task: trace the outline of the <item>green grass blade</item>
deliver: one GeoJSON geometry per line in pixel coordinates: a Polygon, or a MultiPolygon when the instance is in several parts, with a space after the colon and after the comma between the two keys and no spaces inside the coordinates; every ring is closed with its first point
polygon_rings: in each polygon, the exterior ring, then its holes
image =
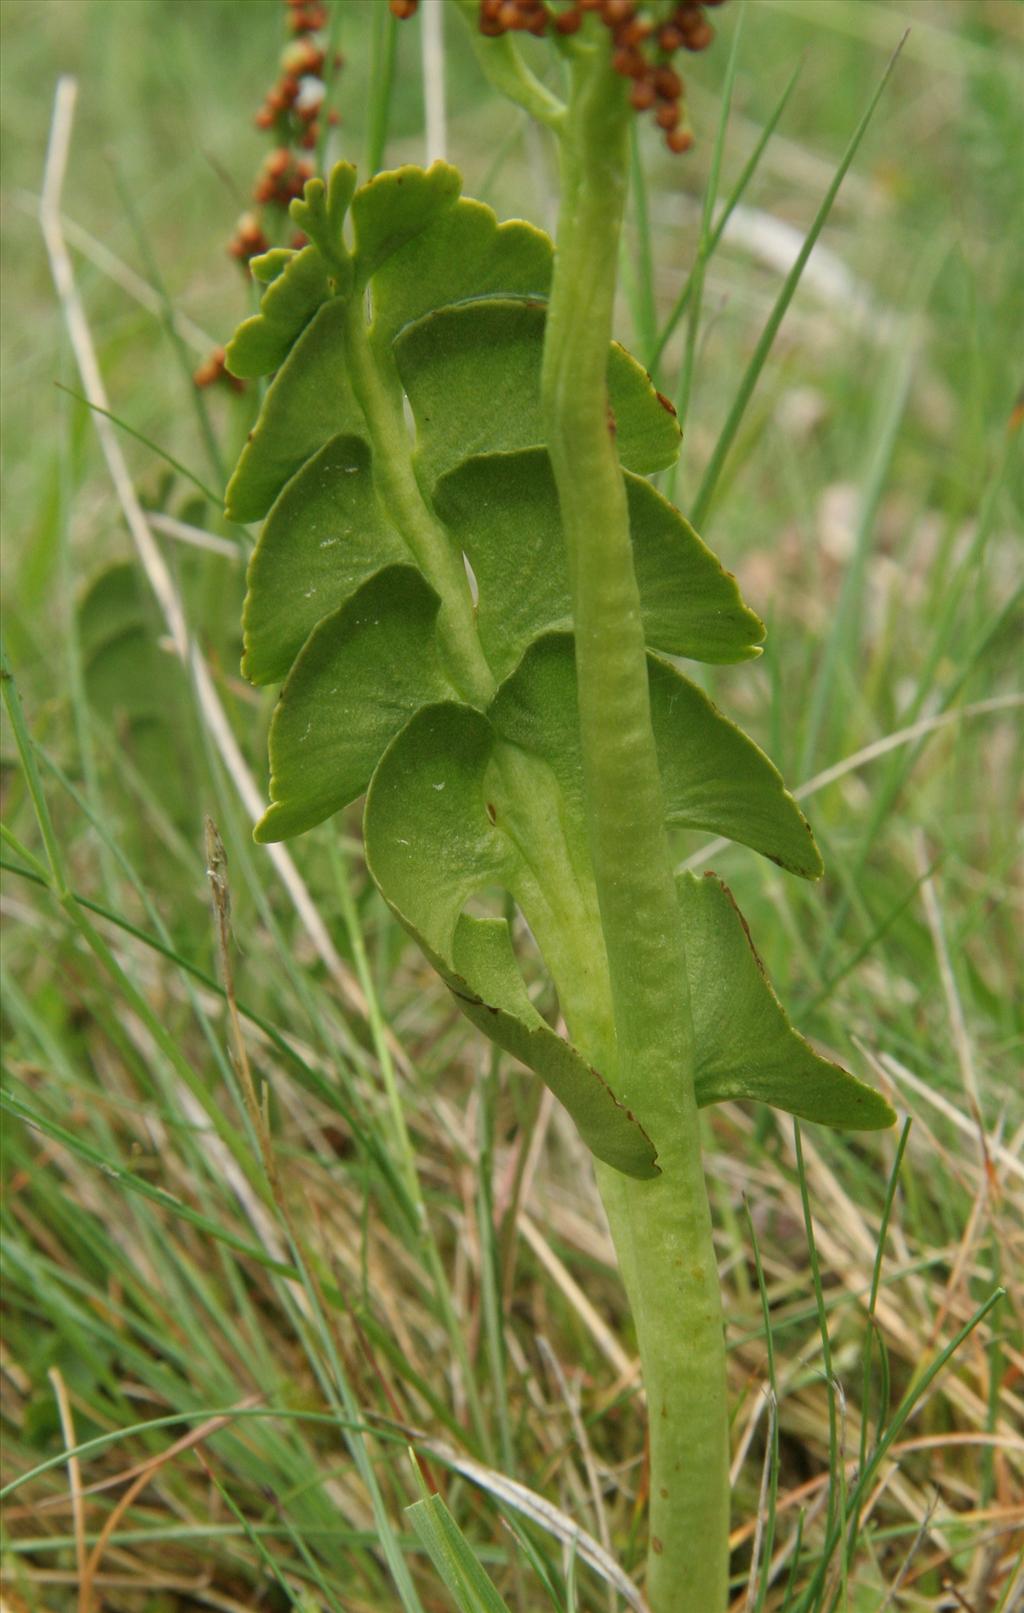
{"type": "MultiPolygon", "coordinates": [[[[779,1393],[770,1307],[760,1248],[748,1202],[744,1199],[744,1209],[754,1260],[764,1328],[770,1402],[770,1427],[768,1445],[768,1478],[767,1511],[761,1550],[756,1599],[753,1603],[752,1613],[763,1613],[770,1583],[768,1571],[771,1565],[776,1530],[780,1457],[779,1412],[779,1393]]],[[[752,1564],[752,1572],[757,1574],[758,1564],[756,1557],[752,1564]]]]}
{"type": "MultiPolygon", "coordinates": [[[[895,353],[888,377],[879,383],[875,422],[868,462],[860,491],[853,552],[844,572],[838,603],[832,615],[822,663],[814,680],[799,767],[801,776],[811,775],[824,722],[836,699],[837,681],[841,665],[850,668],[855,662],[854,650],[861,618],[869,555],[875,534],[876,519],[889,474],[917,360],[916,344],[909,340],[895,353]]],[[[926,284],[929,289],[933,276],[926,271],[926,284]]]]}
{"type": "Polygon", "coordinates": [[[223,495],[213,491],[181,462],[119,416],[75,390],[59,382],[54,382],[58,389],[68,394],[91,411],[104,416],[129,436],[139,442],[193,485],[215,509],[222,509],[223,495]]]}
{"type": "MultiPolygon", "coordinates": [[[[343,1090],[302,1057],[287,1036],[273,1022],[241,1000],[235,1000],[241,1018],[256,1027],[314,1094],[338,1113],[350,1130],[356,1144],[366,1150],[368,1161],[388,1185],[411,1227],[417,1224],[416,1213],[406,1199],[403,1185],[386,1145],[367,1124],[365,1118],[349,1107],[343,1090]]],[[[133,938],[156,954],[165,958],[190,979],[226,1001],[226,994],[220,982],[189,959],[167,938],[152,935],[102,904],[74,890],[70,896],[75,903],[133,938]]],[[[45,870],[4,826],[0,824],[0,835],[14,845],[26,865],[21,866],[0,857],[0,868],[47,889],[52,889],[45,870]]]]}
{"type": "Polygon", "coordinates": [[[58,896],[62,899],[69,889],[66,879],[63,853],[56,835],[37,767],[35,747],[28,729],[18,688],[4,650],[0,645],[0,688],[14,735],[16,746],[58,896]]]}
{"type": "Polygon", "coordinates": [[[120,1165],[91,1146],[78,1134],[58,1125],[38,1111],[31,1108],[10,1091],[0,1092],[0,1107],[25,1124],[52,1138],[119,1185],[139,1194],[176,1216],[194,1225],[213,1238],[280,1275],[294,1279],[298,1274],[293,1267],[270,1257],[261,1249],[221,1227],[170,1194],[120,1165]]]}
{"type": "Polygon", "coordinates": [[[635,269],[630,254],[624,250],[622,256],[623,269],[627,272],[634,330],[637,347],[641,352],[650,350],[655,338],[657,316],[654,283],[654,260],[646,174],[642,158],[639,128],[634,121],[630,131],[630,194],[632,210],[632,234],[636,255],[635,269]]]}
{"type": "Polygon", "coordinates": [[[459,1613],[511,1613],[507,1605],[482,1567],[442,1498],[436,1494],[414,1503],[406,1509],[406,1515],[440,1577],[451,1594],[459,1613]]]}
{"type": "Polygon", "coordinates": [[[705,524],[723,468],[777,334],[801,279],[804,269],[827,219],[844,178],[851,165],[898,59],[902,43],[891,58],[873,95],[849,142],[832,181],[818,210],[795,262],[787,276],[740,384],[702,480],[691,515],[694,525],[700,530],[705,524]]]}
{"type": "Polygon", "coordinates": [[[119,163],[113,159],[112,164],[117,192],[131,227],[148,281],[159,302],[165,335],[174,353],[191,405],[195,412],[198,427],[217,486],[224,487],[227,479],[225,462],[213,427],[205,391],[193,382],[193,363],[181,333],[180,325],[163,276],[158,255],[152,248],[148,234],[143,224],[132,186],[126,182],[119,163]]]}
{"type": "MultiPolygon", "coordinates": [[[[802,64],[798,63],[784,89],[782,94],[760,133],[757,141],[726,201],[719,218],[713,229],[705,262],[705,268],[719,245],[731,217],[759,166],[762,155],[783,114],[801,72],[802,64]]],[[[691,270],[654,344],[648,351],[646,367],[656,381],[661,360],[667,345],[673,336],[693,294],[694,274],[691,270]]]]}
{"type": "MultiPolygon", "coordinates": [[[[712,249],[712,220],[717,199],[721,168],[731,108],[747,5],[741,4],[735,26],[721,96],[720,114],[704,194],[696,259],[688,283],[690,288],[688,317],[683,359],[675,398],[677,416],[685,434],[696,370],[705,272],[712,249]]],[[[678,457],[669,470],[666,482],[666,496],[674,503],[680,462],[678,457]]]]}
{"type": "Polygon", "coordinates": [[[395,81],[395,68],[397,44],[397,20],[387,7],[378,5],[373,8],[371,27],[370,100],[368,113],[365,158],[365,178],[371,177],[380,170],[386,149],[395,81]]]}
{"type": "MultiPolygon", "coordinates": [[[[962,1345],[986,1317],[1006,1296],[1006,1290],[998,1287],[983,1303],[906,1392],[884,1433],[879,1440],[864,1470],[859,1476],[849,1502],[851,1511],[859,1509],[867,1495],[884,1458],[930,1387],[962,1345]]],[[[815,1574],[795,1609],[795,1613],[808,1613],[809,1609],[819,1604],[829,1564],[836,1548],[844,1521],[841,1517],[834,1523],[815,1574]]]]}
{"type": "Polygon", "coordinates": [[[332,845],[331,858],[342,914],[349,936],[358,978],[368,1003],[368,1019],[387,1098],[392,1127],[392,1142],[399,1155],[399,1168],[413,1212],[413,1222],[447,1329],[451,1349],[460,1364],[476,1435],[487,1461],[493,1460],[493,1448],[473,1369],[439,1250],[432,1234],[397,1080],[397,1076],[386,1036],[386,1024],[370,969],[364,939],[350,885],[350,875],[336,847],[332,845]]]}
{"type": "MultiPolygon", "coordinates": [[[[882,1265],[889,1225],[894,1205],[899,1176],[910,1135],[912,1120],[908,1117],[902,1128],[889,1178],[878,1234],[868,1307],[868,1326],[865,1345],[861,1408],[861,1429],[857,1471],[863,1472],[867,1461],[873,1344],[877,1333],[876,1315],[882,1265]]],[[[849,1532],[846,1556],[848,1567],[852,1566],[860,1524],[859,1511],[854,1510],[849,1532]]],[[[878,1421],[881,1430],[887,1409],[887,1395],[880,1399],[878,1421]]]]}

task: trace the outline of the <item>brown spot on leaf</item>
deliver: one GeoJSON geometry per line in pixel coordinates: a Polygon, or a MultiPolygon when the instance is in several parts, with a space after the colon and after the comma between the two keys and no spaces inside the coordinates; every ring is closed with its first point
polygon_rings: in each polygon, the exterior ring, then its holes
{"type": "Polygon", "coordinates": [[[651,1548],[654,1554],[661,1555],[664,1549],[662,1541],[657,1536],[652,1536],[651,1541],[651,1548]]]}
{"type": "Polygon", "coordinates": [[[768,978],[767,971],[754,943],[748,924],[729,887],[712,871],[708,871],[702,876],[706,879],[713,879],[720,887],[725,894],[738,918],[753,956],[760,972],[767,982],[768,978]]]}
{"type": "Polygon", "coordinates": [[[660,391],[656,391],[656,397],[661,406],[675,418],[677,415],[677,411],[672,401],[660,391]]]}
{"type": "Polygon", "coordinates": [[[485,808],[489,819],[492,824],[495,824],[497,819],[497,812],[494,804],[489,801],[485,803],[485,808]]]}
{"type": "Polygon", "coordinates": [[[464,1002],[473,1007],[485,1006],[479,996],[460,991],[450,982],[447,982],[449,991],[458,1000],[464,1002]]]}
{"type": "Polygon", "coordinates": [[[615,1106],[624,1112],[628,1120],[635,1125],[650,1148],[652,1155],[651,1164],[659,1176],[662,1174],[660,1167],[656,1165],[657,1155],[650,1137],[632,1110],[618,1099],[605,1079],[593,1065],[588,1063],[587,1068],[610,1095],[615,1106]]]}

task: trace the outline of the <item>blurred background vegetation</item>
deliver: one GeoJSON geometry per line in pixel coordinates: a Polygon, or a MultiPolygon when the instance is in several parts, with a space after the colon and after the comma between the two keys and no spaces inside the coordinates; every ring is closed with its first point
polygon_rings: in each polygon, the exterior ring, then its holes
{"type": "MultiPolygon", "coordinates": [[[[217,497],[258,401],[219,385],[198,394],[190,376],[251,306],[252,290],[226,248],[268,145],[252,124],[286,37],[276,0],[3,0],[4,625],[60,871],[53,877],[12,730],[3,731],[5,1330],[1,1367],[7,1511],[0,1560],[5,1608],[438,1610],[452,1605],[402,1510],[420,1494],[411,1444],[512,1610],[626,1606],[559,1536],[519,1510],[504,1481],[515,1478],[574,1517],[632,1575],[643,1561],[643,1414],[630,1330],[585,1152],[528,1076],[478,1045],[365,881],[353,814],[290,847],[323,932],[250,833],[237,782],[245,761],[263,788],[269,700],[237,675],[247,532],[223,523],[217,497]],[[80,84],[62,217],[121,447],[242,757],[230,761],[176,656],[105,467],[77,371],[36,218],[55,87],[70,72],[80,84]],[[202,821],[211,815],[227,849],[242,1044],[256,1080],[269,1084],[279,1191],[267,1181],[225,1004],[202,821]]],[[[703,529],[770,628],[763,661],[706,675],[805,798],[829,871],[811,890],[731,847],[713,852],[801,1029],[884,1090],[913,1122],[879,1263],[884,1206],[899,1139],[806,1132],[802,1174],[787,1118],[726,1105],[704,1119],[725,1290],[735,1411],[735,1607],[1009,1611],[1022,1605],[1024,1270],[1018,844],[1024,157],[1024,10],[1012,0],[749,0],[719,193],[730,194],[796,68],[799,78],[707,271],[676,500],[689,508],[774,301],[875,83],[907,26],[906,46],[754,391],[703,529]],[[937,1376],[880,1467],[848,1566],[819,1574],[828,1509],[897,1406],[1000,1284],[1008,1290],[937,1376]],[[766,1345],[747,1214],[758,1236],[772,1327],[780,1457],[777,1497],[761,1490],[772,1425],[766,1345]],[[823,1304],[814,1298],[800,1187],[814,1212],[823,1304]],[[754,1540],[757,1513],[773,1518],[771,1551],[754,1540]]],[[[716,13],[720,42],[686,67],[696,151],[673,159],[645,127],[622,280],[620,335],[646,361],[692,266],[738,0],[716,13]]],[[[330,28],[343,55],[329,152],[361,163],[384,118],[386,165],[426,159],[420,22],[392,27],[383,0],[332,0],[330,28]]],[[[551,149],[484,84],[460,19],[445,8],[448,155],[496,211],[553,226],[557,195],[551,149]]],[[[657,384],[677,392],[686,321],[661,354],[657,384]]]]}

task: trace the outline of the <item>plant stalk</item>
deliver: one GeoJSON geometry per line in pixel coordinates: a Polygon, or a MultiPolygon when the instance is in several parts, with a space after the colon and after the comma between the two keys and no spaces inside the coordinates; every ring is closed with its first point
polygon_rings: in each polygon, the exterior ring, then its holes
{"type": "Polygon", "coordinates": [[[721,1613],[726,1603],[728,1575],[728,1432],[722,1311],[699,1141],[683,934],[665,828],[662,789],[650,719],[647,665],[624,487],[608,410],[606,376],[628,163],[628,86],[612,71],[602,29],[573,52],[571,101],[562,134],[562,201],[543,367],[544,422],[565,528],[572,589],[588,833],[607,961],[615,1046],[596,1046],[608,1014],[559,980],[564,1010],[574,1037],[612,1081],[618,1097],[634,1111],[657,1146],[662,1174],[655,1182],[636,1182],[604,1166],[597,1170],[637,1330],[650,1419],[650,1528],[647,1593],[653,1613],[721,1613]]]}
{"type": "Polygon", "coordinates": [[[396,374],[390,383],[381,375],[382,361],[370,351],[361,297],[350,299],[344,327],[346,361],[353,390],[364,414],[373,454],[375,483],[393,525],[401,533],[421,570],[441,599],[437,627],[450,678],[463,699],[484,710],[495,692],[495,682],[482,650],[476,627],[475,611],[462,557],[428,507],[416,477],[409,434],[402,408],[402,393],[396,374]]]}

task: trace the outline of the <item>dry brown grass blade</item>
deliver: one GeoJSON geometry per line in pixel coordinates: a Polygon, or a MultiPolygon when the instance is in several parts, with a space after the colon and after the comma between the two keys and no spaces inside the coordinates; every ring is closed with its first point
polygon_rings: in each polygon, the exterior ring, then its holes
{"type": "MultiPolygon", "coordinates": [[[[77,1570],[80,1579],[84,1578],[86,1566],[85,1519],[80,1466],[77,1456],[69,1455],[67,1464],[74,1532],[77,1570]]],[[[59,1367],[51,1367],[47,1375],[53,1387],[57,1401],[65,1446],[71,1452],[77,1444],[72,1407],[59,1367]]]]}
{"type": "MultiPolygon", "coordinates": [[[[111,1512],[80,1574],[79,1593],[79,1613],[95,1613],[93,1591],[107,1545],[118,1524],[130,1506],[159,1470],[183,1452],[197,1446],[231,1423],[235,1414],[231,1412],[212,1417],[189,1432],[146,1463],[111,1512]]],[[[243,1410],[258,1403],[260,1396],[253,1395],[240,1402],[237,1410],[243,1410]]]]}
{"type": "Polygon", "coordinates": [[[518,1225],[523,1237],[540,1263],[580,1318],[598,1348],[623,1380],[632,1381],[639,1375],[639,1363],[629,1356],[570,1273],[533,1221],[524,1211],[519,1214],[518,1225]]]}
{"type": "MultiPolygon", "coordinates": [[[[555,1351],[544,1334],[537,1334],[537,1346],[557,1387],[570,1419],[589,1488],[591,1503],[601,1543],[607,1553],[612,1554],[611,1534],[593,1449],[580,1410],[578,1392],[574,1393],[555,1351]]],[[[614,1600],[610,1612],[614,1613],[614,1600]]]]}

